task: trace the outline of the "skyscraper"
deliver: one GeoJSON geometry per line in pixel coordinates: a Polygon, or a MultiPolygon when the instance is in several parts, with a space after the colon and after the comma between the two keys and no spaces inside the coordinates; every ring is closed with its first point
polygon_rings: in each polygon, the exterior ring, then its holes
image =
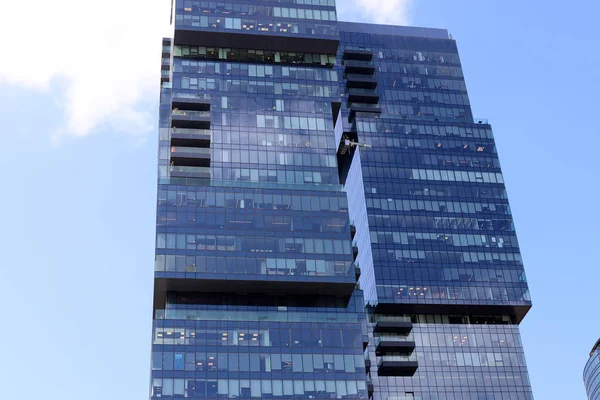
{"type": "Polygon", "coordinates": [[[159,159],[151,398],[305,398],[461,400],[532,400],[518,326],[531,304],[511,215],[490,124],[472,116],[456,45],[446,30],[337,22],[334,0],[220,1],[176,0],[173,8],[174,37],[163,41],[160,108],[159,159]]]}
{"type": "Polygon", "coordinates": [[[589,400],[600,400],[600,338],[595,344],[589,355],[590,357],[584,369],[583,378],[587,394],[589,400]]]}

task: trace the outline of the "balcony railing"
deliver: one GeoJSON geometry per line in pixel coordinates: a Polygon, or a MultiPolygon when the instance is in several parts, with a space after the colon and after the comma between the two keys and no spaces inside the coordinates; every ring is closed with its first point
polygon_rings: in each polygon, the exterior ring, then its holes
{"type": "Polygon", "coordinates": [[[206,167],[182,166],[170,166],[170,171],[172,176],[186,177],[191,178],[210,178],[211,175],[210,168],[206,167]]]}
{"type": "Polygon", "coordinates": [[[406,316],[381,315],[374,315],[373,320],[373,322],[380,322],[378,321],[385,322],[410,322],[412,321],[410,317],[406,316]]]}
{"type": "Polygon", "coordinates": [[[414,336],[411,332],[411,334],[405,335],[383,335],[375,337],[375,345],[377,345],[382,342],[414,342],[414,336]]]}
{"type": "Polygon", "coordinates": [[[172,115],[199,117],[210,117],[210,112],[208,111],[199,111],[181,110],[175,109],[173,110],[172,111],[172,115]]]}
{"type": "Polygon", "coordinates": [[[171,133],[177,135],[183,135],[202,136],[206,136],[210,137],[211,133],[211,131],[207,129],[200,129],[178,128],[172,128],[171,133]]]}
{"type": "Polygon", "coordinates": [[[178,146],[171,146],[171,153],[172,157],[180,154],[183,156],[195,156],[210,157],[211,153],[210,154],[211,150],[207,148],[184,147],[178,146]]]}
{"type": "Polygon", "coordinates": [[[197,99],[210,100],[212,95],[204,93],[199,93],[179,92],[173,92],[173,98],[182,98],[197,99]]]}
{"type": "Polygon", "coordinates": [[[383,362],[411,362],[418,361],[416,353],[414,353],[410,355],[387,355],[379,357],[378,356],[379,362],[377,363],[381,364],[383,362]]]}
{"type": "Polygon", "coordinates": [[[375,71],[375,66],[369,61],[361,61],[349,60],[344,63],[345,64],[344,71],[350,74],[356,74],[373,75],[375,71]]]}

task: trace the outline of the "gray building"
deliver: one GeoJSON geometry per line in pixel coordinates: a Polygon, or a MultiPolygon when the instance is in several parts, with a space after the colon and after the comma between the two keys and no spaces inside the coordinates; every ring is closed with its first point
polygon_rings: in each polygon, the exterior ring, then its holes
{"type": "Polygon", "coordinates": [[[156,259],[154,275],[154,304],[151,398],[319,399],[528,400],[532,397],[518,326],[532,306],[491,127],[486,120],[473,118],[456,44],[446,30],[338,22],[334,0],[222,1],[175,0],[173,8],[175,37],[163,39],[160,111],[156,259]]]}

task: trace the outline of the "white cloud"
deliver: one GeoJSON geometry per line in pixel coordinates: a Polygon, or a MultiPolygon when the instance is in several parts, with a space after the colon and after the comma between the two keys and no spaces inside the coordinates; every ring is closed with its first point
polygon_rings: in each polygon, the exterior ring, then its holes
{"type": "Polygon", "coordinates": [[[384,24],[403,25],[407,25],[409,21],[410,13],[413,0],[338,0],[337,3],[342,19],[346,14],[350,14],[356,17],[351,19],[357,19],[361,21],[384,24]],[[354,11],[362,11],[360,14],[354,11]]]}
{"type": "MultiPolygon", "coordinates": [[[[100,2],[90,2],[75,0],[30,0],[24,3],[17,1],[5,1],[0,7],[0,37],[4,38],[2,51],[5,57],[0,65],[0,85],[5,82],[35,88],[51,95],[64,111],[63,124],[53,137],[54,142],[69,136],[86,136],[103,123],[113,130],[142,135],[153,130],[156,118],[151,105],[158,103],[161,37],[171,35],[169,24],[170,0],[104,0],[100,2]],[[52,83],[59,83],[60,92],[48,90],[52,83]]],[[[348,14],[355,15],[358,20],[381,23],[406,24],[411,0],[338,0],[338,7],[342,18],[349,18],[348,14]]]]}
{"type": "Polygon", "coordinates": [[[6,82],[35,88],[54,96],[64,110],[64,123],[53,139],[57,140],[67,135],[76,136],[87,136],[100,124],[108,124],[111,129],[136,134],[147,132],[154,128],[155,115],[151,115],[148,105],[157,103],[160,71],[161,37],[169,35],[169,0],[104,0],[100,2],[83,2],[75,0],[31,0],[25,3],[16,1],[4,2],[0,9],[0,37],[11,39],[3,41],[4,60],[0,65],[0,84],[6,82]],[[59,93],[49,91],[50,84],[56,82],[63,90],[59,93]]]}

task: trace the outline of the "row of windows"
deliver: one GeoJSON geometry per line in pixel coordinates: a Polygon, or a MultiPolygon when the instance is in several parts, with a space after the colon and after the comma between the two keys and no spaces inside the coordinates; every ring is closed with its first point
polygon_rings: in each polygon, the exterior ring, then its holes
{"type": "Polygon", "coordinates": [[[222,191],[225,189],[209,190],[203,187],[197,190],[176,190],[170,185],[168,189],[161,187],[158,192],[158,206],[197,207],[243,209],[270,210],[323,211],[346,212],[348,208],[346,196],[331,196],[301,195],[296,192],[290,191],[293,195],[280,192],[276,194],[246,193],[239,191],[235,193],[222,191]]]}
{"type": "Polygon", "coordinates": [[[184,2],[184,7],[178,7],[177,12],[180,13],[207,14],[235,16],[240,16],[244,17],[249,16],[286,18],[331,21],[337,21],[336,12],[325,9],[312,9],[300,8],[274,7],[243,4],[235,4],[225,3],[216,7],[211,7],[210,3],[190,2],[184,2]]]}
{"type": "Polygon", "coordinates": [[[411,169],[391,168],[384,170],[365,167],[363,171],[365,178],[374,177],[393,177],[401,179],[430,180],[456,182],[470,182],[493,183],[504,184],[502,173],[465,171],[451,170],[417,169],[411,169]]]}
{"type": "Polygon", "coordinates": [[[377,198],[366,197],[366,205],[370,213],[374,210],[405,211],[427,211],[447,213],[478,214],[485,213],[510,215],[510,208],[508,204],[497,203],[493,203],[446,201],[412,200],[408,200],[377,198]]]}
{"type": "Polygon", "coordinates": [[[339,184],[339,179],[337,169],[331,168],[331,172],[292,171],[288,170],[272,170],[245,168],[220,168],[216,166],[211,168],[213,179],[218,180],[253,182],[274,182],[292,184],[339,184]]]}
{"type": "Polygon", "coordinates": [[[174,51],[173,68],[174,72],[194,72],[208,74],[239,76],[268,77],[289,77],[301,79],[319,80],[338,82],[338,71],[324,68],[313,68],[335,64],[335,56],[324,54],[297,52],[283,52],[267,50],[216,48],[197,46],[175,46],[174,51]],[[276,65],[254,65],[248,63],[261,63],[289,65],[308,65],[313,67],[284,67],[276,65]],[[224,60],[243,61],[243,63],[226,63],[218,60],[224,60]],[[214,61],[198,61],[200,60],[216,60],[214,61]]]}
{"type": "MultiPolygon", "coordinates": [[[[364,306],[361,293],[356,291],[350,299],[337,296],[325,295],[312,296],[283,294],[245,293],[226,293],[222,294],[198,292],[169,292],[167,296],[168,307],[182,308],[206,307],[210,305],[222,306],[251,307],[271,307],[275,310],[283,307],[290,311],[312,311],[316,308],[328,312],[332,310],[336,312],[341,309],[345,312],[352,311],[359,313],[355,316],[361,320],[364,313],[364,306]]],[[[302,330],[304,328],[313,330],[324,328],[315,323],[311,325],[307,319],[301,324],[293,324],[292,329],[302,330]]],[[[219,326],[239,328],[239,323],[231,323],[226,320],[219,320],[219,326]]],[[[344,324],[338,329],[355,329],[356,320],[354,324],[344,324]]],[[[248,326],[263,326],[262,323],[247,321],[248,326]]],[[[203,327],[207,323],[197,322],[196,327],[203,327]]],[[[266,324],[271,327],[280,326],[276,324],[266,324]]]]}
{"type": "Polygon", "coordinates": [[[431,353],[425,352],[423,356],[419,358],[420,366],[453,367],[453,366],[464,367],[526,367],[525,359],[523,353],[500,353],[496,352],[480,353],[469,352],[459,353],[447,353],[441,352],[431,353]]]}
{"type": "MultiPolygon", "coordinates": [[[[156,327],[153,344],[160,345],[220,346],[231,347],[265,347],[310,348],[314,349],[335,347],[348,349],[355,348],[362,349],[362,340],[359,332],[353,328],[337,329],[321,329],[312,327],[304,329],[286,328],[204,328],[156,327]]],[[[462,326],[458,325],[418,324],[407,340],[415,341],[418,350],[428,352],[428,347],[448,347],[448,352],[453,353],[459,348],[473,352],[474,347],[482,349],[479,353],[484,354],[491,352],[515,353],[521,352],[521,343],[518,331],[503,325],[462,326]]],[[[326,362],[334,360],[332,355],[324,355],[326,362]]],[[[205,350],[201,353],[196,353],[197,357],[206,354],[205,350]]],[[[238,350],[232,348],[226,351],[231,353],[238,350]]],[[[319,350],[316,355],[324,357],[319,350]]],[[[298,352],[292,351],[288,357],[298,352]]],[[[354,364],[347,361],[347,365],[354,364]]],[[[362,350],[360,356],[362,362],[362,350]]]]}
{"type": "Polygon", "coordinates": [[[340,87],[336,85],[317,84],[311,81],[299,82],[295,79],[287,78],[276,79],[269,78],[259,79],[233,79],[201,78],[193,76],[179,76],[179,74],[174,76],[174,89],[186,89],[204,91],[218,91],[232,93],[261,93],[265,95],[307,96],[324,97],[337,97],[341,91],[340,87]]]}
{"type": "Polygon", "coordinates": [[[350,240],[338,240],[303,238],[288,238],[280,239],[267,237],[245,236],[205,235],[164,233],[157,233],[157,249],[181,249],[211,251],[232,251],[256,253],[291,253],[324,254],[351,255],[351,250],[350,240]]]}
{"type": "Polygon", "coordinates": [[[337,35],[337,25],[330,23],[308,23],[282,22],[281,18],[270,18],[264,17],[260,19],[211,17],[202,15],[196,15],[189,13],[182,15],[178,12],[175,16],[176,26],[188,26],[200,28],[208,28],[218,30],[228,29],[235,30],[240,30],[246,32],[256,32],[263,33],[267,32],[301,34],[330,37],[337,35]]]}
{"type": "Polygon", "coordinates": [[[440,93],[424,91],[410,91],[394,89],[396,90],[387,89],[379,92],[383,92],[382,100],[387,102],[408,101],[417,104],[425,104],[442,105],[446,104],[451,105],[460,105],[469,106],[469,101],[468,96],[464,94],[440,93]]]}
{"type": "Polygon", "coordinates": [[[258,114],[256,117],[256,126],[259,128],[266,128],[264,127],[279,129],[279,128],[288,129],[318,130],[323,131],[333,129],[331,118],[306,117],[292,116],[284,116],[273,114],[258,114]]]}
{"type": "Polygon", "coordinates": [[[311,118],[319,114],[329,114],[331,107],[329,102],[292,99],[286,99],[271,97],[228,96],[221,96],[221,109],[234,109],[237,113],[241,110],[262,110],[271,112],[276,111],[291,111],[293,115],[312,114],[311,118]]]}
{"type": "Polygon", "coordinates": [[[323,98],[337,98],[341,93],[341,87],[323,84],[284,82],[283,78],[277,81],[271,78],[264,78],[264,80],[232,79],[200,78],[192,76],[173,76],[173,88],[200,91],[216,91],[225,92],[229,94],[236,93],[248,94],[249,93],[259,93],[265,95],[276,95],[297,96],[323,98]]]}
{"type": "MultiPolygon", "coordinates": [[[[329,133],[316,131],[304,132],[300,132],[296,131],[289,134],[281,133],[275,133],[273,128],[261,129],[260,132],[254,132],[260,129],[255,128],[245,128],[224,126],[219,130],[212,130],[213,141],[215,148],[219,144],[231,144],[251,148],[248,146],[287,147],[293,147],[300,151],[305,151],[313,149],[335,149],[335,138],[329,133]]],[[[231,116],[227,121],[232,120],[231,116]]],[[[282,132],[280,128],[277,132],[282,132]]],[[[239,122],[240,126],[243,123],[239,122]]]]}
{"type": "Polygon", "coordinates": [[[376,59],[375,63],[378,72],[385,73],[390,73],[427,76],[439,76],[463,78],[463,72],[461,67],[443,66],[428,66],[417,64],[407,64],[399,63],[394,60],[382,59],[376,59]]]}
{"type": "Polygon", "coordinates": [[[285,373],[365,373],[364,355],[302,354],[274,354],[240,353],[233,352],[225,353],[161,352],[152,352],[152,370],[167,370],[221,372],[269,372],[274,374],[285,373]]]}
{"type": "Polygon", "coordinates": [[[384,114],[400,116],[406,118],[411,116],[431,118],[462,120],[466,121],[470,119],[471,115],[470,107],[431,107],[419,105],[415,105],[414,103],[407,101],[406,104],[398,104],[399,102],[393,103],[384,103],[382,107],[384,114]]]}
{"type": "Polygon", "coordinates": [[[459,55],[455,53],[432,51],[431,50],[427,51],[423,50],[418,51],[392,48],[375,49],[375,51],[379,59],[390,59],[397,60],[400,62],[411,62],[415,61],[421,63],[426,63],[443,64],[447,63],[452,64],[460,64],[459,55]]]}
{"type": "MultiPolygon", "coordinates": [[[[419,166],[423,165],[450,168],[470,168],[479,169],[500,168],[500,164],[497,157],[484,157],[480,156],[481,153],[457,155],[445,154],[427,154],[423,151],[415,152],[398,152],[394,153],[376,148],[372,148],[367,152],[361,153],[361,161],[364,161],[366,165],[386,165],[384,164],[419,166]]],[[[467,143],[462,145],[459,150],[463,151],[466,150],[464,146],[471,146],[467,143]]]]}
{"type": "Polygon", "coordinates": [[[378,275],[385,279],[408,282],[414,282],[414,288],[424,287],[424,282],[431,284],[446,285],[451,282],[454,283],[462,282],[477,283],[526,283],[525,273],[521,267],[511,268],[466,268],[458,265],[453,267],[438,265],[424,265],[416,267],[405,266],[400,269],[397,264],[391,265],[387,263],[379,263],[376,268],[378,275]]]}
{"type": "Polygon", "coordinates": [[[382,287],[377,284],[377,291],[380,299],[402,300],[404,302],[410,299],[414,299],[414,303],[427,300],[450,301],[454,302],[460,300],[469,302],[469,304],[478,303],[500,303],[515,302],[519,303],[531,301],[528,290],[523,288],[514,288],[482,286],[429,286],[420,291],[409,291],[410,287],[406,285],[395,288],[382,287]]]}
{"type": "MultiPolygon", "coordinates": [[[[369,119],[365,119],[356,121],[358,132],[370,132],[379,133],[379,135],[372,135],[373,140],[379,140],[388,139],[388,133],[394,132],[400,135],[422,135],[445,136],[456,136],[470,138],[482,138],[493,139],[493,134],[490,128],[476,127],[468,127],[448,125],[418,124],[412,124],[390,120],[381,119],[377,120],[369,119]],[[385,135],[380,134],[385,133],[385,135]]],[[[395,141],[391,143],[384,143],[388,146],[403,147],[395,141]]]]}
{"type": "Polygon", "coordinates": [[[311,323],[325,323],[329,326],[340,323],[355,323],[363,317],[364,306],[361,306],[361,311],[349,312],[348,308],[329,309],[319,310],[321,309],[287,310],[283,311],[278,308],[274,310],[270,308],[260,307],[227,307],[219,306],[209,307],[205,305],[198,309],[177,309],[157,310],[155,316],[155,320],[184,320],[188,322],[195,321],[239,321],[245,323],[252,321],[261,321],[261,323],[277,322],[290,323],[295,323],[300,322],[304,324],[311,323]]]}
{"type": "MultiPolygon", "coordinates": [[[[197,213],[189,212],[170,212],[159,210],[157,218],[157,227],[167,226],[179,228],[191,228],[203,226],[210,228],[239,231],[256,230],[272,232],[297,232],[330,233],[349,233],[349,225],[346,220],[335,218],[325,218],[315,215],[311,216],[283,216],[276,212],[271,215],[256,214],[251,212],[241,213],[218,214],[211,210],[197,213]]],[[[319,236],[340,237],[337,235],[314,235],[319,236]]]]}
{"type": "Polygon", "coordinates": [[[267,398],[282,399],[297,398],[301,399],[322,398],[343,398],[347,396],[354,398],[366,399],[368,395],[366,388],[366,380],[336,380],[329,381],[323,380],[255,380],[221,379],[209,380],[154,378],[152,382],[152,397],[171,397],[175,396],[201,398],[241,398],[267,398]]]}
{"type": "Polygon", "coordinates": [[[223,149],[213,149],[214,162],[255,164],[287,166],[322,167],[328,168],[332,167],[337,169],[337,158],[333,155],[327,155],[315,153],[290,153],[267,151],[233,149],[229,150],[223,149]]]}
{"type": "MultiPolygon", "coordinates": [[[[497,351],[499,348],[503,352],[522,352],[522,345],[518,331],[511,326],[502,325],[462,326],[446,326],[439,324],[419,324],[414,327],[415,342],[418,348],[444,346],[452,348],[460,347],[468,351],[474,348],[483,348],[497,351]]],[[[423,349],[425,353],[431,351],[427,349],[423,349]]]]}
{"type": "Polygon", "coordinates": [[[408,383],[399,385],[395,377],[379,377],[375,386],[374,400],[399,399],[408,400],[533,400],[526,369],[522,367],[487,369],[482,372],[482,368],[466,367],[448,367],[432,368],[420,367],[408,383]]]}
{"type": "Polygon", "coordinates": [[[198,273],[211,273],[277,275],[322,276],[354,276],[354,271],[349,261],[339,261],[289,258],[252,258],[230,257],[220,257],[169,255],[156,255],[155,266],[155,271],[198,273]]]}
{"type": "Polygon", "coordinates": [[[501,185],[474,184],[470,183],[455,183],[451,185],[433,181],[411,181],[403,182],[402,185],[389,185],[384,182],[371,181],[366,189],[367,195],[380,193],[383,194],[430,198],[435,197],[445,197],[458,198],[477,201],[485,199],[507,200],[506,189],[501,185]]]}
{"type": "Polygon", "coordinates": [[[502,235],[474,235],[460,234],[438,233],[414,232],[386,232],[370,230],[371,243],[375,244],[379,243],[398,244],[423,247],[431,246],[436,247],[439,245],[444,246],[467,247],[471,246],[493,248],[518,247],[516,236],[502,235]]]}
{"type": "Polygon", "coordinates": [[[424,89],[428,89],[437,93],[441,90],[461,92],[463,93],[456,93],[459,95],[466,94],[467,91],[465,82],[463,79],[451,78],[428,78],[416,76],[405,76],[399,77],[395,74],[391,73],[383,73],[378,74],[378,78],[382,80],[382,86],[385,88],[393,87],[398,89],[410,89],[412,94],[419,93],[415,90],[424,89]]]}
{"type": "Polygon", "coordinates": [[[510,265],[523,265],[520,253],[496,252],[472,252],[474,251],[455,252],[446,250],[442,251],[436,251],[420,249],[411,250],[389,249],[384,246],[378,245],[372,249],[373,257],[374,261],[386,261],[406,263],[451,264],[487,264],[510,265]]]}
{"type": "MultiPolygon", "coordinates": [[[[452,157],[453,155],[447,153],[452,152],[461,152],[466,154],[456,157],[472,157],[478,155],[487,156],[491,153],[495,153],[495,145],[487,140],[483,141],[454,140],[452,139],[433,139],[385,138],[382,137],[378,138],[365,135],[372,144],[378,148],[389,151],[392,157],[398,153],[387,149],[391,147],[400,148],[405,150],[414,148],[425,149],[442,153],[441,157],[452,157]]],[[[422,150],[417,153],[422,155],[422,150]]]]}
{"type": "Polygon", "coordinates": [[[325,347],[356,348],[362,349],[362,343],[360,333],[355,329],[305,329],[277,328],[262,329],[242,328],[213,328],[203,329],[166,327],[168,328],[155,328],[155,335],[154,344],[177,345],[254,347],[261,346],[266,347],[321,348],[325,347]]]}
{"type": "Polygon", "coordinates": [[[413,228],[416,230],[469,230],[500,231],[510,232],[514,231],[514,226],[511,218],[495,218],[491,219],[464,217],[458,217],[446,216],[442,217],[432,216],[406,215],[400,215],[396,214],[390,215],[376,214],[370,213],[368,219],[370,227],[377,228],[383,227],[406,228],[413,228]]]}
{"type": "Polygon", "coordinates": [[[280,7],[273,7],[273,16],[277,17],[297,19],[310,19],[328,21],[336,21],[337,19],[335,11],[320,10],[288,8],[280,7]]]}
{"type": "MultiPolygon", "coordinates": [[[[202,3],[211,9],[216,9],[217,5],[221,9],[235,11],[246,12],[246,13],[250,12],[250,8],[255,8],[256,6],[255,2],[246,0],[238,0],[240,1],[231,2],[231,1],[218,3],[214,1],[209,2],[203,1],[202,3]]],[[[335,7],[335,0],[277,0],[278,3],[287,4],[295,4],[306,5],[335,7]]],[[[183,4],[183,7],[188,7],[192,5],[200,5],[200,0],[186,0],[182,3],[178,3],[178,6],[183,4]]]]}

